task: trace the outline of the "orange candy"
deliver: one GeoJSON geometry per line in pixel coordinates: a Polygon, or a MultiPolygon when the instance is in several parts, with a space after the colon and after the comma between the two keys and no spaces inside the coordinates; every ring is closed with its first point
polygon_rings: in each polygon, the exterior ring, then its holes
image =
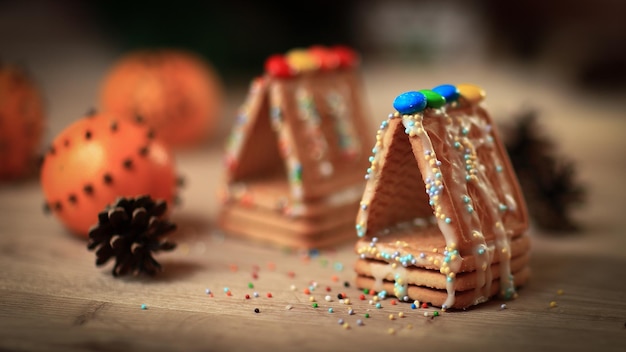
{"type": "Polygon", "coordinates": [[[140,115],[157,132],[161,139],[173,148],[187,147],[199,144],[214,132],[223,107],[223,88],[216,72],[207,61],[192,53],[177,49],[162,49],[160,50],[138,50],[127,54],[114,64],[103,80],[100,98],[102,109],[132,119],[140,115]]]}
{"type": "Polygon", "coordinates": [[[43,161],[40,176],[40,181],[47,204],[53,213],[66,227],[79,236],[87,237],[90,227],[98,222],[97,214],[119,197],[135,197],[141,195],[149,195],[153,198],[166,200],[171,210],[177,189],[177,181],[173,156],[166,145],[154,138],[154,133],[148,127],[129,120],[117,118],[111,114],[104,113],[85,117],[65,128],[54,140],[43,161]]]}
{"type": "Polygon", "coordinates": [[[36,162],[36,155],[42,139],[45,119],[43,99],[38,88],[25,72],[16,66],[0,63],[0,180],[20,178],[35,170],[36,162]]]}

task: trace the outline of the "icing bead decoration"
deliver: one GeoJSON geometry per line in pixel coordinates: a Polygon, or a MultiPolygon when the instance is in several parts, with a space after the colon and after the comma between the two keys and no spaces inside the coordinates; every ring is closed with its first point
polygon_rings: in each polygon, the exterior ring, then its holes
{"type": "Polygon", "coordinates": [[[427,107],[434,108],[439,108],[445,105],[446,103],[446,99],[440,94],[431,90],[425,89],[418,91],[421,93],[426,97],[427,103],[427,107]]]}
{"type": "Polygon", "coordinates": [[[339,60],[339,68],[349,68],[353,67],[357,64],[358,60],[358,56],[355,51],[346,46],[339,45],[332,47],[332,51],[338,56],[339,60]]]}
{"type": "Polygon", "coordinates": [[[412,114],[423,111],[427,104],[427,99],[425,95],[419,92],[415,91],[410,91],[401,94],[396,97],[393,103],[393,106],[399,113],[407,115],[412,114]]]}
{"type": "Polygon", "coordinates": [[[457,87],[453,85],[449,84],[444,84],[433,88],[432,91],[439,94],[445,98],[446,102],[450,102],[455,101],[457,100],[460,94],[460,93],[457,87]]]}
{"type": "Polygon", "coordinates": [[[471,84],[458,84],[457,88],[461,96],[470,103],[475,104],[480,102],[485,99],[486,93],[483,89],[478,86],[471,84]]]}
{"type": "Polygon", "coordinates": [[[319,64],[317,60],[310,54],[308,50],[304,49],[291,49],[285,56],[287,62],[290,67],[296,72],[307,72],[316,70],[319,68],[319,64]]]}
{"type": "Polygon", "coordinates": [[[270,75],[274,77],[285,78],[293,77],[295,73],[290,66],[284,56],[277,54],[271,56],[266,60],[265,65],[265,71],[270,75]]]}

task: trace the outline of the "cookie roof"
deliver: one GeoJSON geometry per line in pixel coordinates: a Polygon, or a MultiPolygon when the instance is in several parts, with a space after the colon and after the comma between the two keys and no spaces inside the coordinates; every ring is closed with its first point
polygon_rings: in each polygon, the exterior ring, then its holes
{"type": "Polygon", "coordinates": [[[449,247],[457,249],[461,253],[478,249],[478,242],[484,243],[499,236],[517,234],[527,229],[527,216],[525,204],[517,179],[497,132],[485,107],[481,103],[487,94],[480,87],[469,84],[450,85],[446,84],[427,90],[405,92],[397,96],[393,103],[395,110],[380,126],[366,176],[368,180],[357,217],[356,228],[358,237],[375,237],[403,226],[411,225],[418,219],[422,222],[427,219],[437,224],[449,247]]]}

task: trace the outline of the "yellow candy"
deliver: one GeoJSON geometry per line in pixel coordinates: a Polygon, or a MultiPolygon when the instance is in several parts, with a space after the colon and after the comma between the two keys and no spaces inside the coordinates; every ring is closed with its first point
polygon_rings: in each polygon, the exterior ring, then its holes
{"type": "Polygon", "coordinates": [[[308,51],[303,49],[293,49],[286,54],[286,59],[288,63],[295,71],[300,72],[312,71],[318,69],[318,63],[308,51]]]}
{"type": "Polygon", "coordinates": [[[473,104],[477,104],[486,98],[486,93],[483,89],[478,86],[471,84],[459,84],[456,86],[462,97],[469,102],[473,104]]]}

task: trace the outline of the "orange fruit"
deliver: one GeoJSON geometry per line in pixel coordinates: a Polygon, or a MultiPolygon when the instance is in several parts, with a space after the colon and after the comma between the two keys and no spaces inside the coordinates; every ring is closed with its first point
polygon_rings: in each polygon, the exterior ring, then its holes
{"type": "Polygon", "coordinates": [[[178,49],[143,49],[130,52],[119,59],[105,76],[101,87],[100,100],[102,109],[131,119],[140,116],[157,132],[162,140],[174,148],[194,146],[203,141],[215,131],[222,108],[223,89],[217,73],[208,61],[191,52],[178,49]]]}
{"type": "Polygon", "coordinates": [[[42,140],[45,119],[44,108],[44,102],[39,88],[23,69],[13,65],[0,63],[0,180],[8,180],[23,177],[35,170],[38,149],[42,140]]]}

